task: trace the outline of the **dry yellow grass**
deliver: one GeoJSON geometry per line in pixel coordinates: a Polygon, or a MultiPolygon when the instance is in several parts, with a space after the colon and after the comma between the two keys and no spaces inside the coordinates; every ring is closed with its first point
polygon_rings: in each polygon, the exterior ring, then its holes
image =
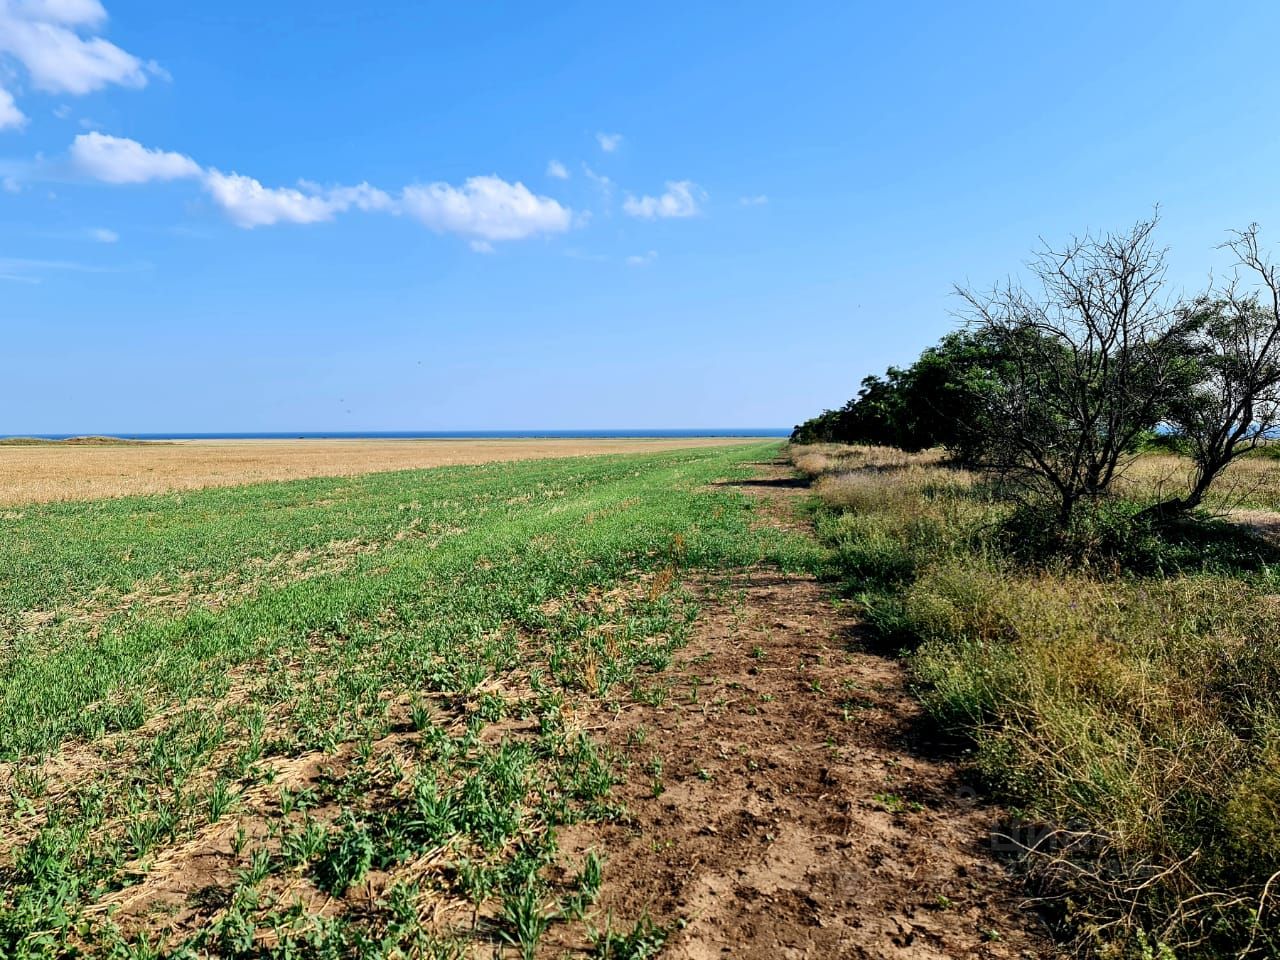
{"type": "MultiPolygon", "coordinates": [[[[1075,568],[1049,554],[1047,563],[1024,564],[1001,522],[1010,508],[970,474],[941,466],[935,454],[831,446],[791,449],[797,467],[815,476],[814,491],[828,509],[817,514],[818,532],[833,548],[840,573],[868,623],[894,644],[908,645],[919,692],[937,724],[972,741],[971,762],[985,780],[1028,815],[1005,834],[1006,850],[1021,844],[1040,895],[1059,898],[1085,952],[1103,957],[1174,956],[1187,958],[1275,956],[1280,917],[1274,893],[1280,877],[1280,620],[1273,570],[1244,551],[1212,559],[1212,535],[1203,540],[1206,564],[1169,542],[1164,555],[1187,571],[1150,575],[1115,564],[1075,568]]],[[[1256,457],[1234,463],[1206,506],[1280,538],[1280,460],[1256,457]]],[[[1141,503],[1186,490],[1187,458],[1145,453],[1129,466],[1118,492],[1141,503]]]]}
{"type": "Polygon", "coordinates": [[[697,438],[633,439],[389,440],[267,440],[191,441],[159,444],[0,446],[0,506],[67,500],[81,500],[323,476],[342,476],[406,469],[573,456],[655,451],[744,443],[742,438],[697,438]]]}
{"type": "Polygon", "coordinates": [[[916,466],[936,466],[945,459],[941,449],[912,454],[891,447],[837,444],[827,444],[815,444],[791,447],[790,452],[793,464],[801,471],[812,477],[844,471],[863,470],[888,470],[916,466]]]}
{"type": "MultiPolygon", "coordinates": [[[[1244,508],[1280,509],[1280,461],[1269,457],[1246,457],[1233,462],[1211,490],[1205,505],[1210,509],[1229,513],[1244,508]]],[[[1184,493],[1190,485],[1191,463],[1188,458],[1161,454],[1144,454],[1136,459],[1117,484],[1120,493],[1138,500],[1156,500],[1184,493]]]]}

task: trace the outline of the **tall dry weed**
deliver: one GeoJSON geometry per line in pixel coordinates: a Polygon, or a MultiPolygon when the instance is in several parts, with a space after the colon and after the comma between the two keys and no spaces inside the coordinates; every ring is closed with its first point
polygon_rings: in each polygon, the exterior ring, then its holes
{"type": "MultiPolygon", "coordinates": [[[[1280,957],[1280,631],[1280,593],[1265,569],[1253,574],[1224,571],[1155,576],[1023,565],[991,534],[1008,510],[976,476],[944,467],[939,457],[865,448],[807,450],[821,510],[818,524],[870,622],[916,648],[909,658],[930,714],[941,727],[971,743],[973,770],[1020,812],[1001,834],[1007,849],[1020,851],[1038,891],[1060,903],[1084,947],[1110,956],[1280,957]]],[[[1174,456],[1143,456],[1126,479],[1130,495],[1151,496],[1181,482],[1187,462],[1174,456]]],[[[1259,503],[1280,504],[1280,464],[1259,458],[1234,464],[1230,481],[1259,503]]]]}

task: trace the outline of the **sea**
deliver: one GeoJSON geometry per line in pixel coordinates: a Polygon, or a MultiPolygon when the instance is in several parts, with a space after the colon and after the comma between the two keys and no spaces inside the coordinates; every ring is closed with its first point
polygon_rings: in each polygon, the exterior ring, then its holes
{"type": "Polygon", "coordinates": [[[787,437],[792,429],[779,427],[745,427],[741,428],[669,428],[497,430],[423,431],[325,431],[142,433],[107,431],[84,432],[71,434],[16,434],[40,439],[61,440],[83,436],[104,436],[136,440],[324,439],[577,439],[648,438],[661,439],[684,438],[787,437]]]}

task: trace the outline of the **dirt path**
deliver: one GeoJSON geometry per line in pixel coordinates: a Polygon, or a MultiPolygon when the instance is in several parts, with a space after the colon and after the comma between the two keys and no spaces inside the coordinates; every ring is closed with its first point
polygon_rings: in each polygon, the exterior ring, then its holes
{"type": "MultiPolygon", "coordinates": [[[[680,924],[662,955],[673,958],[1047,957],[1055,955],[1035,916],[1018,909],[1019,888],[983,846],[997,812],[977,802],[952,762],[933,756],[917,732],[920,709],[908,692],[902,662],[867,649],[855,618],[834,604],[829,589],[809,577],[754,571],[708,588],[703,612],[661,706],[631,708],[603,734],[630,763],[628,782],[619,789],[634,819],[625,825],[568,831],[561,839],[576,854],[595,844],[607,855],[602,914],[680,924]]],[[[795,505],[805,492],[785,466],[770,463],[743,489],[766,500],[765,523],[796,525],[795,505]]]]}

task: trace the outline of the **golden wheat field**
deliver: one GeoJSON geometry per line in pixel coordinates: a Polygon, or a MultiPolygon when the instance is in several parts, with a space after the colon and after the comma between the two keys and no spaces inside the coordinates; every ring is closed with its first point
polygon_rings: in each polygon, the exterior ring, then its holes
{"type": "Polygon", "coordinates": [[[606,438],[598,439],[296,440],[221,440],[156,443],[0,445],[0,505],[11,506],[31,503],[143,494],[325,476],[343,476],[408,469],[575,456],[650,452],[751,442],[743,438],[606,438]]]}

